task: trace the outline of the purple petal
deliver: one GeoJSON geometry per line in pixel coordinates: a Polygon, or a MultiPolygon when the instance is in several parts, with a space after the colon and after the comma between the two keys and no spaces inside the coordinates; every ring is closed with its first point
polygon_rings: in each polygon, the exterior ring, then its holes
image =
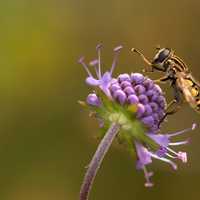
{"type": "Polygon", "coordinates": [[[110,72],[106,72],[105,74],[104,72],[102,79],[100,81],[100,87],[108,97],[112,97],[111,96],[109,88],[111,83],[112,78],[110,74],[110,72]]]}
{"type": "Polygon", "coordinates": [[[136,150],[138,158],[138,162],[137,165],[138,169],[141,169],[146,165],[150,164],[152,161],[151,156],[149,154],[148,150],[142,145],[138,142],[135,142],[136,150]]]}
{"type": "Polygon", "coordinates": [[[168,136],[167,135],[155,134],[149,134],[147,135],[151,138],[157,143],[161,146],[166,147],[168,146],[170,141],[168,136]]]}
{"type": "Polygon", "coordinates": [[[105,72],[102,77],[101,82],[102,85],[106,85],[111,82],[112,78],[110,72],[105,72]]]}
{"type": "Polygon", "coordinates": [[[91,86],[96,86],[100,85],[100,81],[96,79],[95,79],[92,77],[87,77],[86,79],[86,83],[91,86]]]}

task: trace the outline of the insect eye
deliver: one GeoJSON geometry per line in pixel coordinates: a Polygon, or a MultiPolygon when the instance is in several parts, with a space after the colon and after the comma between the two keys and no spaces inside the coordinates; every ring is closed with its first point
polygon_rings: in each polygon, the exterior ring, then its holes
{"type": "Polygon", "coordinates": [[[170,50],[166,48],[162,49],[156,54],[156,55],[153,60],[153,64],[156,64],[161,63],[169,56],[170,52],[170,50]]]}

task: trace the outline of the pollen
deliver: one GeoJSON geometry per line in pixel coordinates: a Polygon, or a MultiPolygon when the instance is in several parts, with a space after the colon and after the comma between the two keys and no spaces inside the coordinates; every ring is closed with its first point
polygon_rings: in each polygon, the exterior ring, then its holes
{"type": "Polygon", "coordinates": [[[138,109],[137,105],[135,104],[133,104],[127,107],[129,108],[127,110],[133,113],[136,113],[138,109]]]}

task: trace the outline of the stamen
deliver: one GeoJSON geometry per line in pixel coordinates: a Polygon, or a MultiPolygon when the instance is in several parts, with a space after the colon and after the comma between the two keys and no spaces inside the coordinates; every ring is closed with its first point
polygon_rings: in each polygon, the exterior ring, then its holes
{"type": "Polygon", "coordinates": [[[171,154],[167,153],[166,154],[167,156],[174,159],[178,157],[176,156],[172,156],[171,154]]]}
{"type": "Polygon", "coordinates": [[[178,153],[171,149],[167,147],[168,150],[174,154],[175,154],[178,159],[179,159],[184,163],[188,162],[187,161],[187,153],[185,152],[180,152],[182,151],[178,152],[178,153]]]}
{"type": "Polygon", "coordinates": [[[191,128],[189,128],[173,133],[167,134],[169,138],[170,137],[171,137],[179,135],[189,131],[193,130],[198,126],[194,123],[193,123],[191,128]]]}
{"type": "Polygon", "coordinates": [[[84,61],[84,57],[81,57],[78,61],[78,63],[82,65],[87,73],[90,77],[93,77],[87,66],[84,61]]]}
{"type": "Polygon", "coordinates": [[[173,162],[170,160],[166,158],[157,156],[157,155],[150,152],[149,152],[152,157],[160,160],[166,162],[170,164],[174,170],[177,170],[177,165],[173,162]]]}
{"type": "Polygon", "coordinates": [[[146,181],[145,186],[146,187],[152,187],[153,185],[154,184],[150,181],[150,177],[153,176],[153,172],[148,172],[145,166],[144,165],[143,169],[146,181]]]}
{"type": "Polygon", "coordinates": [[[118,52],[124,47],[121,45],[119,46],[118,46],[114,48],[114,52],[118,52]]]}
{"type": "Polygon", "coordinates": [[[160,50],[161,48],[162,47],[158,44],[158,46],[157,44],[155,48],[157,49],[155,50],[160,50]]]}
{"type": "Polygon", "coordinates": [[[94,66],[97,77],[100,79],[98,69],[98,62],[100,62],[96,59],[92,61],[88,64],[91,66],[94,66]]]}
{"type": "Polygon", "coordinates": [[[116,66],[117,61],[120,50],[124,47],[120,45],[121,46],[119,46],[115,48],[114,49],[115,54],[114,57],[110,72],[111,74],[111,76],[116,66]]]}
{"type": "Polygon", "coordinates": [[[96,59],[89,62],[91,63],[88,63],[92,66],[96,66],[98,64],[98,60],[96,59]]]}
{"type": "Polygon", "coordinates": [[[184,163],[187,163],[187,153],[185,152],[179,152],[178,151],[177,156],[172,156],[171,154],[167,153],[166,154],[167,156],[171,158],[176,159],[178,158],[179,159],[184,163]]]}
{"type": "Polygon", "coordinates": [[[171,149],[172,148],[166,147],[166,149],[177,156],[178,156],[178,153],[171,149]]]}
{"type": "Polygon", "coordinates": [[[98,53],[98,69],[99,79],[101,79],[101,50],[102,44],[98,44],[96,47],[96,49],[98,53]]]}
{"type": "Polygon", "coordinates": [[[173,146],[184,145],[189,143],[189,140],[184,140],[186,141],[175,142],[169,143],[169,146],[173,146]]]}
{"type": "Polygon", "coordinates": [[[192,125],[192,130],[194,130],[197,126],[196,122],[195,124],[194,122],[192,125]]]}
{"type": "Polygon", "coordinates": [[[178,157],[181,161],[182,160],[183,163],[187,163],[187,153],[185,152],[180,152],[182,151],[178,152],[178,157]]]}

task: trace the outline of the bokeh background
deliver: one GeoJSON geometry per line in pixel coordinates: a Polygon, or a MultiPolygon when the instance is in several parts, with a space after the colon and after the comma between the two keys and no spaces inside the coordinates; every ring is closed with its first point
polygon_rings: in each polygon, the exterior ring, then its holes
{"type": "MultiPolygon", "coordinates": [[[[115,75],[124,72],[140,72],[145,65],[140,58],[129,51],[132,46],[141,49],[150,58],[155,54],[155,45],[172,47],[188,64],[196,78],[200,80],[199,62],[200,54],[200,28],[199,24],[200,14],[199,10],[200,2],[195,0],[170,0],[166,1],[126,0],[95,1],[91,0],[8,0],[0,2],[0,200],[77,200],[85,169],[84,168],[88,163],[96,149],[98,142],[95,138],[98,133],[97,125],[94,119],[89,118],[87,113],[76,103],[78,99],[84,100],[90,89],[85,84],[85,71],[76,63],[80,55],[85,55],[88,62],[96,56],[95,47],[101,41],[104,45],[102,58],[105,68],[111,65],[114,47],[120,44],[124,46],[115,75]]],[[[144,182],[143,173],[135,170],[134,158],[130,157],[125,150],[114,147],[108,153],[96,178],[90,200],[102,200],[161,199],[198,199],[200,195],[199,185],[200,175],[200,128],[188,134],[192,137],[191,144],[185,148],[189,155],[189,162],[185,165],[180,163],[178,172],[172,171],[170,167],[162,163],[155,161],[151,167],[156,173],[153,179],[156,184],[151,190],[143,187],[144,182]]],[[[169,118],[168,122],[162,128],[162,132],[179,130],[190,126],[194,122],[200,123],[200,116],[186,104],[180,112],[169,118]]],[[[172,99],[172,92],[168,86],[161,86],[166,90],[168,100],[172,99]]],[[[161,74],[155,74],[151,78],[157,78],[161,74]]]]}

